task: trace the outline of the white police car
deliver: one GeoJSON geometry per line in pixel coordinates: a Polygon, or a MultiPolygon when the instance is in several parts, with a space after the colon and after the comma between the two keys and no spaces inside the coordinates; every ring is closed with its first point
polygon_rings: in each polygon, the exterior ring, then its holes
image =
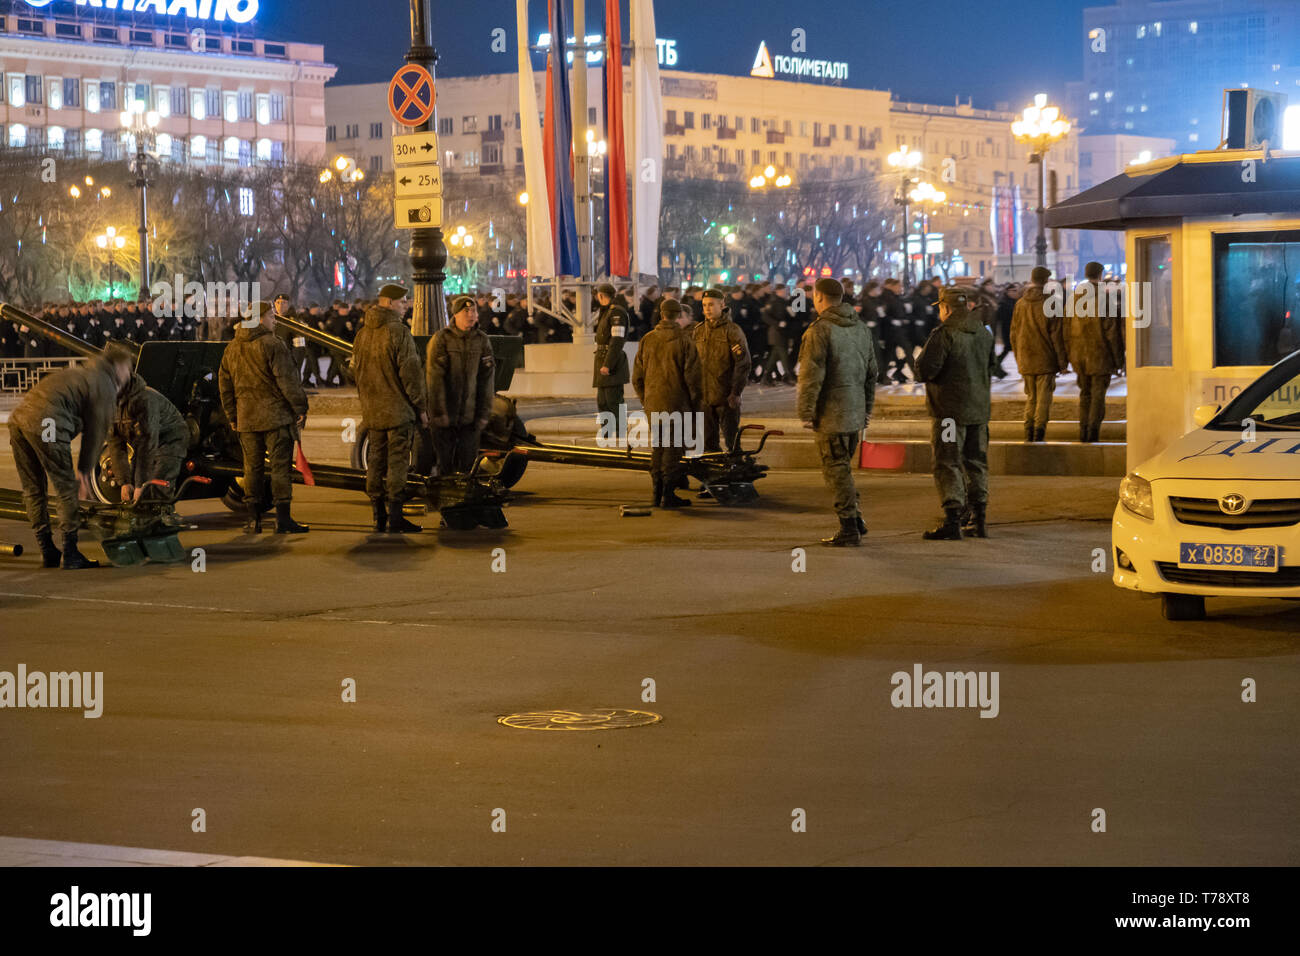
{"type": "Polygon", "coordinates": [[[1300,598],[1300,355],[1298,351],[1274,366],[1226,406],[1201,405],[1193,416],[1199,426],[1124,478],[1112,528],[1115,585],[1161,596],[1167,620],[1195,620],[1205,617],[1205,596],[1300,598]]]}

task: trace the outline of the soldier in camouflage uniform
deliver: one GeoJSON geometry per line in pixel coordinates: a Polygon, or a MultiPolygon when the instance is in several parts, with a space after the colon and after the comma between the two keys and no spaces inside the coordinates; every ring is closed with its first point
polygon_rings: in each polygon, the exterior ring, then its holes
{"type": "Polygon", "coordinates": [[[927,407],[932,418],[934,476],[946,515],[940,525],[922,536],[927,540],[961,540],[964,531],[976,537],[987,537],[985,522],[988,496],[988,424],[991,412],[991,379],[996,366],[994,335],[968,307],[974,297],[969,291],[951,287],[943,289],[939,301],[940,326],[931,333],[918,360],[918,375],[927,385],[927,407]],[[961,525],[969,517],[968,528],[961,525]]]}
{"type": "Polygon", "coordinates": [[[275,318],[269,301],[251,305],[247,320],[240,323],[233,341],[225,348],[219,374],[219,388],[223,409],[232,428],[239,434],[244,464],[243,488],[250,519],[245,529],[255,534],[261,531],[260,498],[268,455],[270,460],[272,494],[276,510],[276,533],[306,533],[309,528],[294,521],[290,514],[295,433],[305,425],[308,403],[285,343],[273,333],[275,318]]]}
{"type": "Polygon", "coordinates": [[[1086,443],[1098,441],[1105,416],[1107,392],[1112,376],[1125,367],[1125,331],[1123,317],[1113,306],[1101,281],[1104,269],[1100,262],[1088,262],[1085,267],[1085,283],[1076,290],[1073,315],[1065,319],[1065,330],[1069,360],[1077,375],[1080,393],[1080,441],[1086,443]]]}
{"type": "Polygon", "coordinates": [[[690,505],[690,501],[676,496],[675,491],[682,473],[681,463],[685,452],[684,426],[686,418],[697,414],[703,388],[699,359],[691,337],[678,323],[683,309],[677,301],[665,298],[660,300],[658,324],[641,338],[632,373],[632,384],[650,421],[653,507],[677,508],[690,505]]]}
{"type": "Polygon", "coordinates": [[[822,542],[835,547],[858,546],[866,528],[862,521],[852,469],[861,434],[869,421],[874,404],[878,371],[876,346],[871,330],[861,321],[852,306],[842,301],[843,285],[826,276],[814,285],[813,304],[818,316],[803,336],[797,388],[797,413],[804,427],[814,430],[825,481],[834,498],[834,508],[841,524],[838,533],[822,542]]]}
{"type": "Polygon", "coordinates": [[[477,327],[477,314],[473,298],[461,294],[453,300],[451,311],[452,323],[438,332],[430,341],[427,349],[425,369],[430,421],[433,428],[433,439],[440,475],[468,472],[477,460],[480,436],[491,415],[495,385],[495,360],[487,334],[477,327]]]}
{"type": "Polygon", "coordinates": [[[26,512],[34,530],[46,568],[80,569],[99,565],[81,555],[77,547],[79,521],[78,498],[93,499],[94,471],[113,416],[118,392],[130,378],[134,359],[129,351],[111,344],[102,355],[89,362],[59,371],[40,380],[9,418],[10,444],[21,483],[26,512]],[[62,537],[62,552],[54,545],[49,513],[48,483],[53,485],[62,537]],[[81,434],[81,444],[76,466],[72,463],[71,440],[81,434]]]}
{"type": "Polygon", "coordinates": [[[722,293],[714,288],[702,292],[704,319],[692,328],[692,337],[700,359],[703,384],[702,402],[705,430],[705,452],[715,452],[730,447],[739,429],[741,395],[749,379],[751,359],[744,333],[725,313],[722,293]]]}
{"type": "Polygon", "coordinates": [[[107,447],[114,475],[121,485],[121,499],[124,504],[138,502],[149,482],[159,479],[168,482],[168,490],[172,491],[190,444],[190,431],[183,416],[165,396],[146,385],[140,375],[132,375],[127,385],[118,395],[116,416],[109,433],[107,447]]]}
{"type": "Polygon", "coordinates": [[[406,520],[402,513],[416,422],[428,426],[423,368],[411,332],[401,319],[407,289],[390,283],[379,290],[378,303],[367,310],[355,340],[350,370],[357,386],[369,440],[367,459],[366,492],[373,505],[375,532],[411,533],[422,528],[406,520]]]}

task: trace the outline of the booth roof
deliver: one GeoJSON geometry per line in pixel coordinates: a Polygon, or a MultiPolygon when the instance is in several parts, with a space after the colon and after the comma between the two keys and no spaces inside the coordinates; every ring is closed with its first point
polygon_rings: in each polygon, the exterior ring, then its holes
{"type": "Polygon", "coordinates": [[[1274,155],[1265,160],[1260,150],[1201,153],[1172,157],[1137,166],[1047,209],[1044,220],[1048,228],[1122,230],[1156,220],[1266,213],[1300,213],[1300,154],[1274,155]],[[1253,162],[1253,176],[1245,163],[1253,162]]]}

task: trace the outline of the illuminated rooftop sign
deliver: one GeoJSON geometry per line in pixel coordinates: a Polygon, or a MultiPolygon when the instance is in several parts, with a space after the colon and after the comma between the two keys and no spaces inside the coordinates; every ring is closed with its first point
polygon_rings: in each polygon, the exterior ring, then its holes
{"type": "MultiPolygon", "coordinates": [[[[168,17],[188,18],[197,20],[228,21],[235,23],[247,23],[254,19],[259,9],[259,0],[75,0],[75,6],[138,13],[150,13],[168,17]]],[[[30,7],[41,8],[50,6],[55,0],[24,0],[30,7]]]]}
{"type": "Polygon", "coordinates": [[[799,76],[810,76],[823,79],[847,79],[849,67],[848,63],[840,61],[829,61],[805,57],[782,55],[770,56],[765,43],[761,41],[750,75],[762,78],[774,78],[777,73],[799,76]]]}

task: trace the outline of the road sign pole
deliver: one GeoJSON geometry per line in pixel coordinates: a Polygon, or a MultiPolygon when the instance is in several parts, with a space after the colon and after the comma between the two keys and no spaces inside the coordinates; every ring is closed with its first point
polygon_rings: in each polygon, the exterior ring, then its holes
{"type": "MultiPolygon", "coordinates": [[[[413,299],[412,332],[417,335],[433,334],[448,324],[443,286],[446,276],[447,251],[441,228],[412,230],[409,254],[412,270],[413,299]]],[[[431,39],[428,0],[410,0],[411,46],[405,58],[406,62],[424,67],[432,76],[437,58],[431,39]]],[[[417,132],[437,132],[436,108],[428,120],[415,128],[417,132]]]]}

